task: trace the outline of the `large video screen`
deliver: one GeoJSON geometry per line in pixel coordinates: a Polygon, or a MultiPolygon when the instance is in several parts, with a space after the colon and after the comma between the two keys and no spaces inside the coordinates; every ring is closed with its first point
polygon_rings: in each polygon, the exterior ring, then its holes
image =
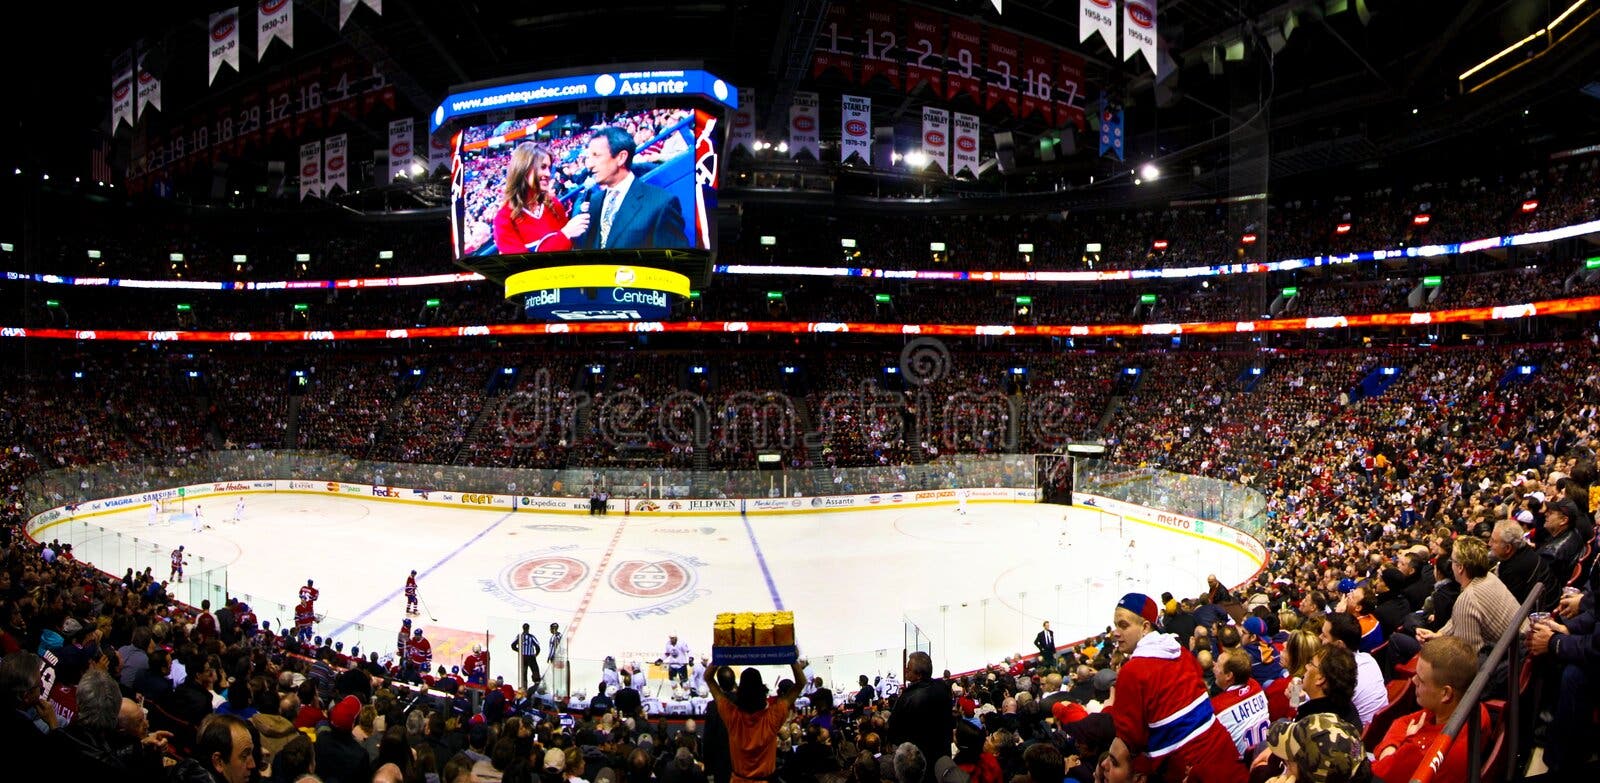
{"type": "Polygon", "coordinates": [[[660,108],[616,113],[541,116],[466,128],[456,137],[452,185],[452,239],[456,258],[575,251],[660,249],[711,249],[718,177],[718,119],[706,111],[684,108],[660,108]]]}

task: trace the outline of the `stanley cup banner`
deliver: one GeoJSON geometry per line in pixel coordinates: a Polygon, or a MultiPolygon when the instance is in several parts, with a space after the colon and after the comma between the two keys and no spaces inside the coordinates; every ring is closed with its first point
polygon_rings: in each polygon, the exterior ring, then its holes
{"type": "Polygon", "coordinates": [[[153,106],[157,111],[161,111],[161,83],[146,67],[147,58],[150,53],[146,51],[141,51],[138,56],[137,70],[137,114],[143,114],[147,107],[153,106]]]}
{"type": "Polygon", "coordinates": [[[343,28],[358,5],[365,4],[381,17],[382,13],[382,0],[339,0],[339,29],[343,28]]]}
{"type": "Polygon", "coordinates": [[[1116,9],[1115,0],[1079,0],[1080,8],[1079,24],[1080,42],[1086,41],[1098,31],[1114,58],[1117,52],[1116,37],[1116,9]]]}
{"type": "Polygon", "coordinates": [[[977,116],[958,113],[953,113],[954,128],[952,176],[961,176],[964,172],[974,177],[978,176],[979,160],[979,122],[977,116]]]}
{"type": "Polygon", "coordinates": [[[389,181],[394,181],[402,175],[409,175],[413,154],[413,135],[414,120],[410,118],[402,118],[389,122],[389,181]]]}
{"type": "Polygon", "coordinates": [[[293,4],[291,0],[258,0],[258,32],[257,45],[259,61],[274,40],[281,40],[290,48],[294,48],[293,23],[293,4]]]}
{"type": "Polygon", "coordinates": [[[447,170],[450,165],[451,148],[448,139],[436,136],[429,136],[428,176],[432,176],[443,170],[447,170]]]}
{"type": "Polygon", "coordinates": [[[222,64],[230,65],[237,73],[240,67],[238,9],[234,7],[211,15],[208,27],[209,72],[208,85],[213,83],[222,64]]]}
{"type": "Polygon", "coordinates": [[[299,189],[301,201],[310,195],[320,195],[322,182],[321,173],[322,154],[321,149],[322,145],[320,141],[314,141],[301,145],[300,150],[299,189]]]}
{"type": "Polygon", "coordinates": [[[922,111],[922,150],[929,160],[931,166],[937,167],[940,172],[948,174],[950,170],[949,157],[949,136],[950,114],[948,110],[925,106],[922,111]]]}
{"type": "Polygon", "coordinates": [[[849,162],[852,157],[857,157],[862,164],[870,164],[872,135],[871,122],[871,99],[867,97],[842,95],[840,162],[849,162]]]}
{"type": "MultiPolygon", "coordinates": [[[[348,134],[338,134],[327,139],[324,146],[323,183],[322,193],[331,194],[336,186],[342,191],[348,192],[348,134]]],[[[302,197],[304,194],[304,185],[302,185],[302,197]]]]}
{"type": "Polygon", "coordinates": [[[1123,30],[1123,60],[1131,59],[1137,53],[1142,54],[1154,73],[1159,70],[1157,58],[1157,0],[1126,0],[1123,30]]]}
{"type": "Polygon", "coordinates": [[[729,153],[742,148],[747,153],[754,152],[754,91],[749,88],[738,88],[738,109],[734,111],[732,128],[729,135],[729,153]]]}
{"type": "Polygon", "coordinates": [[[132,51],[125,51],[114,60],[113,67],[112,92],[112,124],[113,132],[119,129],[121,123],[126,123],[131,127],[134,122],[134,108],[135,88],[133,73],[132,51]]]}
{"type": "Polygon", "coordinates": [[[820,161],[818,106],[819,97],[816,92],[795,91],[790,111],[789,154],[797,159],[802,152],[808,152],[814,160],[820,161]]]}

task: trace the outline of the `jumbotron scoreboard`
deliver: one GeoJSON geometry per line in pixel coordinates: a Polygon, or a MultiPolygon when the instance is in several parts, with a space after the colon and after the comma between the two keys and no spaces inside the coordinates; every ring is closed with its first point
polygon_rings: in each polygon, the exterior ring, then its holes
{"type": "Polygon", "coordinates": [[[563,71],[454,87],[430,118],[430,132],[448,138],[453,151],[450,226],[455,263],[504,285],[506,298],[521,305],[530,318],[551,321],[665,320],[673,305],[709,283],[716,249],[715,211],[727,112],[737,108],[737,89],[718,77],[696,67],[650,64],[603,72],[563,71]]]}

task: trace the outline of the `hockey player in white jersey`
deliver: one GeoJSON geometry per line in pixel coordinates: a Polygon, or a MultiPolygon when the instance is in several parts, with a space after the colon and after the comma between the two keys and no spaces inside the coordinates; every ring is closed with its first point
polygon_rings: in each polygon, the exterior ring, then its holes
{"type": "Polygon", "coordinates": [[[955,491],[958,502],[956,512],[962,515],[967,515],[968,490],[965,488],[960,488],[955,491]]]}
{"type": "Polygon", "coordinates": [[[232,522],[236,524],[240,522],[244,516],[245,506],[245,500],[242,496],[237,499],[232,522]]]}

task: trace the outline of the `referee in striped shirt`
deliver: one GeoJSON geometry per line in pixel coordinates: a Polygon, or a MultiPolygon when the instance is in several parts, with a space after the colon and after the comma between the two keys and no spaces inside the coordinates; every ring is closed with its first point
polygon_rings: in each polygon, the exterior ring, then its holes
{"type": "Polygon", "coordinates": [[[542,679],[539,666],[539,657],[541,648],[536,636],[530,632],[530,624],[524,623],[522,627],[522,633],[512,642],[512,650],[519,653],[521,657],[521,665],[519,669],[520,690],[525,690],[530,684],[537,685],[542,679]]]}

